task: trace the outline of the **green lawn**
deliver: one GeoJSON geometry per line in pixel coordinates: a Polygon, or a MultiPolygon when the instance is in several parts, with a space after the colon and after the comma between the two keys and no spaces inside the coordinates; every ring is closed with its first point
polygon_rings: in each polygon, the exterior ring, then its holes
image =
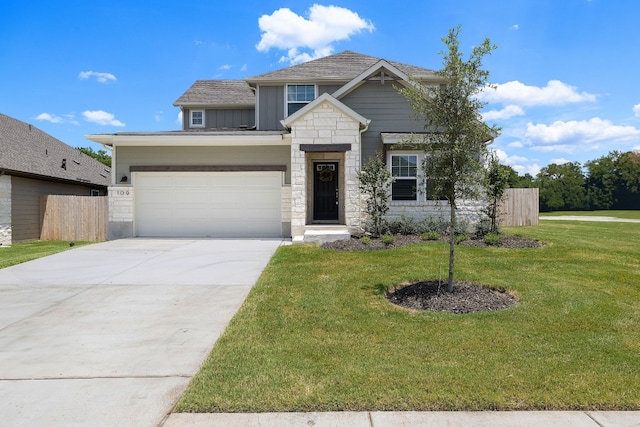
{"type": "Polygon", "coordinates": [[[542,216],[560,216],[564,215],[579,216],[601,216],[614,217],[628,219],[640,219],[640,210],[600,210],[598,211],[567,211],[547,212],[543,212],[539,214],[542,216]]]}
{"type": "Polygon", "coordinates": [[[519,295],[520,305],[505,311],[457,315],[445,313],[411,312],[396,307],[384,300],[382,289],[399,283],[428,278],[446,277],[448,247],[440,243],[425,243],[397,249],[355,253],[335,252],[308,245],[281,247],[180,401],[176,410],[186,412],[317,411],[344,410],[625,409],[640,409],[640,224],[624,223],[561,222],[505,231],[546,241],[549,245],[539,249],[457,248],[457,278],[508,288],[519,295]]]}
{"type": "MultiPolygon", "coordinates": [[[[60,252],[71,249],[70,245],[68,241],[32,241],[30,242],[13,244],[8,247],[0,247],[0,269],[21,263],[60,252]]],[[[93,242],[74,242],[75,247],[91,244],[93,242]]]]}

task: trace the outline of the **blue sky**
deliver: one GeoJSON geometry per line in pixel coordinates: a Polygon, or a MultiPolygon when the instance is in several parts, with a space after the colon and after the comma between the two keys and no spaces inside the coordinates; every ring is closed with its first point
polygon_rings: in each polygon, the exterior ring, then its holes
{"type": "Polygon", "coordinates": [[[391,2],[386,0],[309,2],[260,0],[224,1],[201,0],[197,2],[114,0],[108,2],[4,0],[0,5],[0,112],[32,124],[74,147],[103,148],[85,139],[84,134],[178,129],[178,109],[171,104],[197,79],[239,79],[278,69],[306,59],[347,50],[433,69],[441,68],[442,37],[459,23],[462,27],[461,48],[466,53],[488,36],[499,48],[484,62],[498,90],[487,92],[485,118],[504,130],[493,146],[502,161],[522,173],[534,174],[549,163],[593,160],[613,150],[640,150],[640,30],[640,2],[629,0],[521,0],[503,1],[451,0],[444,2],[421,0],[391,2]]]}

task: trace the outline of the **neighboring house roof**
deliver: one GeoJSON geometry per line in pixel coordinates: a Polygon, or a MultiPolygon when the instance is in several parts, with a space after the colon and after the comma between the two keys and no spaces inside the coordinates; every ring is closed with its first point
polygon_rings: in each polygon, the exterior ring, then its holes
{"type": "Polygon", "coordinates": [[[0,113],[0,171],[9,175],[19,175],[72,182],[76,184],[92,184],[98,186],[108,186],[110,182],[110,168],[35,127],[30,124],[20,121],[0,113]]]}
{"type": "MultiPolygon", "coordinates": [[[[290,67],[262,74],[246,79],[249,83],[280,81],[284,82],[307,81],[348,81],[354,78],[383,59],[348,51],[343,52],[314,60],[290,67]]],[[[392,61],[386,61],[396,67],[404,73],[419,79],[424,78],[434,79],[435,74],[433,70],[392,61]]]]}
{"type": "Polygon", "coordinates": [[[209,107],[214,106],[225,107],[232,106],[236,107],[240,106],[255,107],[255,95],[252,89],[246,81],[242,80],[197,80],[188,90],[173,103],[174,106],[179,106],[196,107],[205,105],[209,107]]]}

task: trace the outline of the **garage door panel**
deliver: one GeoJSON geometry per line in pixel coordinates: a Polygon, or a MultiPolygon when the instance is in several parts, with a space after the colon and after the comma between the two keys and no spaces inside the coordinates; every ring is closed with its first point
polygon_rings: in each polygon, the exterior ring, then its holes
{"type": "Polygon", "coordinates": [[[135,192],[135,218],[137,236],[232,237],[281,237],[281,186],[282,174],[278,172],[257,172],[241,173],[229,172],[191,173],[154,172],[150,173],[137,173],[134,180],[135,192]]]}

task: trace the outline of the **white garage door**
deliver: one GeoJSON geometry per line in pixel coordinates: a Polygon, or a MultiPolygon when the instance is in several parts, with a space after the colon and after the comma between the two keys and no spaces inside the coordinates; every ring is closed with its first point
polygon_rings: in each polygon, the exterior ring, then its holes
{"type": "Polygon", "coordinates": [[[135,226],[137,236],[156,237],[281,237],[281,192],[282,172],[141,172],[133,174],[135,206],[135,226]]]}

